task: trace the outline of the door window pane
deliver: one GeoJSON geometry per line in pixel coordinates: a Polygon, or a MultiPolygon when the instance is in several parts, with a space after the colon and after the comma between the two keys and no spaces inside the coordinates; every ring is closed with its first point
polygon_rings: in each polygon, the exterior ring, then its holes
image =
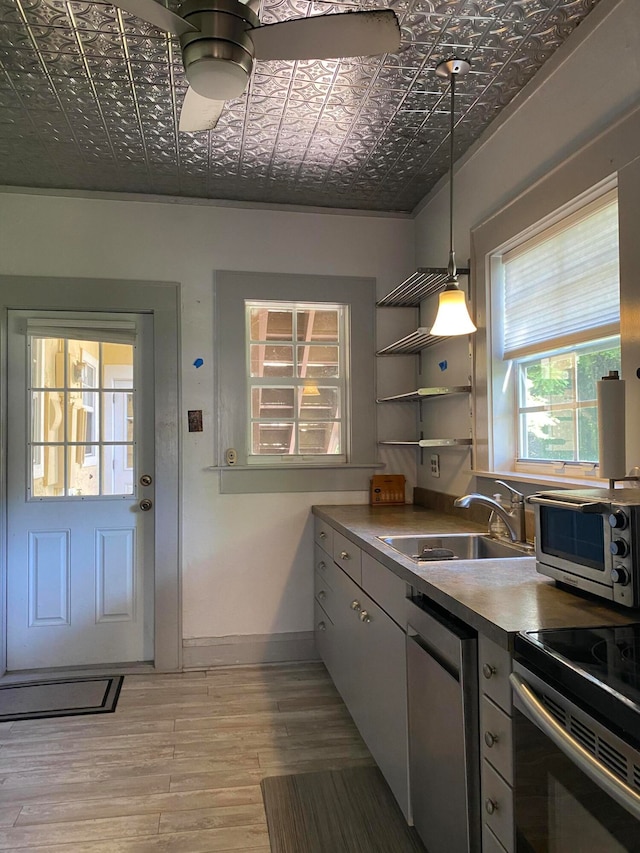
{"type": "Polygon", "coordinates": [[[94,445],[71,445],[67,447],[68,455],[68,496],[75,496],[100,495],[100,477],[98,447],[94,445]]]}
{"type": "Polygon", "coordinates": [[[135,433],[133,375],[133,345],[62,338],[42,338],[31,336],[29,349],[31,362],[30,417],[31,497],[71,497],[106,494],[132,494],[134,490],[134,437],[135,433]],[[107,466],[108,478],[101,473],[101,460],[107,466]],[[112,443],[108,453],[102,452],[105,443],[112,443]]]}

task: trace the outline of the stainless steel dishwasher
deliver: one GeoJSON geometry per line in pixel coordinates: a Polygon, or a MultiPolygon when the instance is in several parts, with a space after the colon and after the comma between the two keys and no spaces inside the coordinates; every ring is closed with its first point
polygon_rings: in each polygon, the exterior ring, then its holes
{"type": "Polygon", "coordinates": [[[407,642],[410,784],[414,824],[429,853],[477,853],[480,849],[480,818],[479,803],[480,781],[478,731],[477,638],[473,630],[419,594],[414,594],[407,602],[408,621],[407,642]]]}

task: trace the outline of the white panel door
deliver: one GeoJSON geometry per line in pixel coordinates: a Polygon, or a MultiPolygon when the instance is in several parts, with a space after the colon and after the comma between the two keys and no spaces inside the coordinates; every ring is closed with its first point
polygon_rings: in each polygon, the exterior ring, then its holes
{"type": "Polygon", "coordinates": [[[8,326],[8,449],[7,669],[14,670],[153,660],[154,513],[153,508],[153,368],[151,315],[10,311],[8,326]],[[151,477],[150,485],[140,485],[143,473],[151,477]],[[151,503],[151,509],[142,510],[143,500],[151,503]]]}

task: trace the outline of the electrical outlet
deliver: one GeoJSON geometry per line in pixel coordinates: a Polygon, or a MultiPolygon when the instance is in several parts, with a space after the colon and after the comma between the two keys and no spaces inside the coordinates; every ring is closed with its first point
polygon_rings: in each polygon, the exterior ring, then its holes
{"type": "Polygon", "coordinates": [[[438,454],[433,454],[430,456],[431,474],[432,476],[438,478],[440,477],[440,462],[438,454]]]}

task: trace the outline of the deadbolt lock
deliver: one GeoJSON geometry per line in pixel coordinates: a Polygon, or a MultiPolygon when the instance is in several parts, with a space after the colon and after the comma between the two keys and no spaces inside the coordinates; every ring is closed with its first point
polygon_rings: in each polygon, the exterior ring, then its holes
{"type": "Polygon", "coordinates": [[[148,511],[152,508],[152,504],[153,505],[151,500],[147,498],[140,500],[139,506],[142,511],[148,511]]]}
{"type": "Polygon", "coordinates": [[[142,474],[140,478],[140,484],[145,487],[149,486],[151,485],[153,481],[151,475],[146,474],[142,474]]]}

